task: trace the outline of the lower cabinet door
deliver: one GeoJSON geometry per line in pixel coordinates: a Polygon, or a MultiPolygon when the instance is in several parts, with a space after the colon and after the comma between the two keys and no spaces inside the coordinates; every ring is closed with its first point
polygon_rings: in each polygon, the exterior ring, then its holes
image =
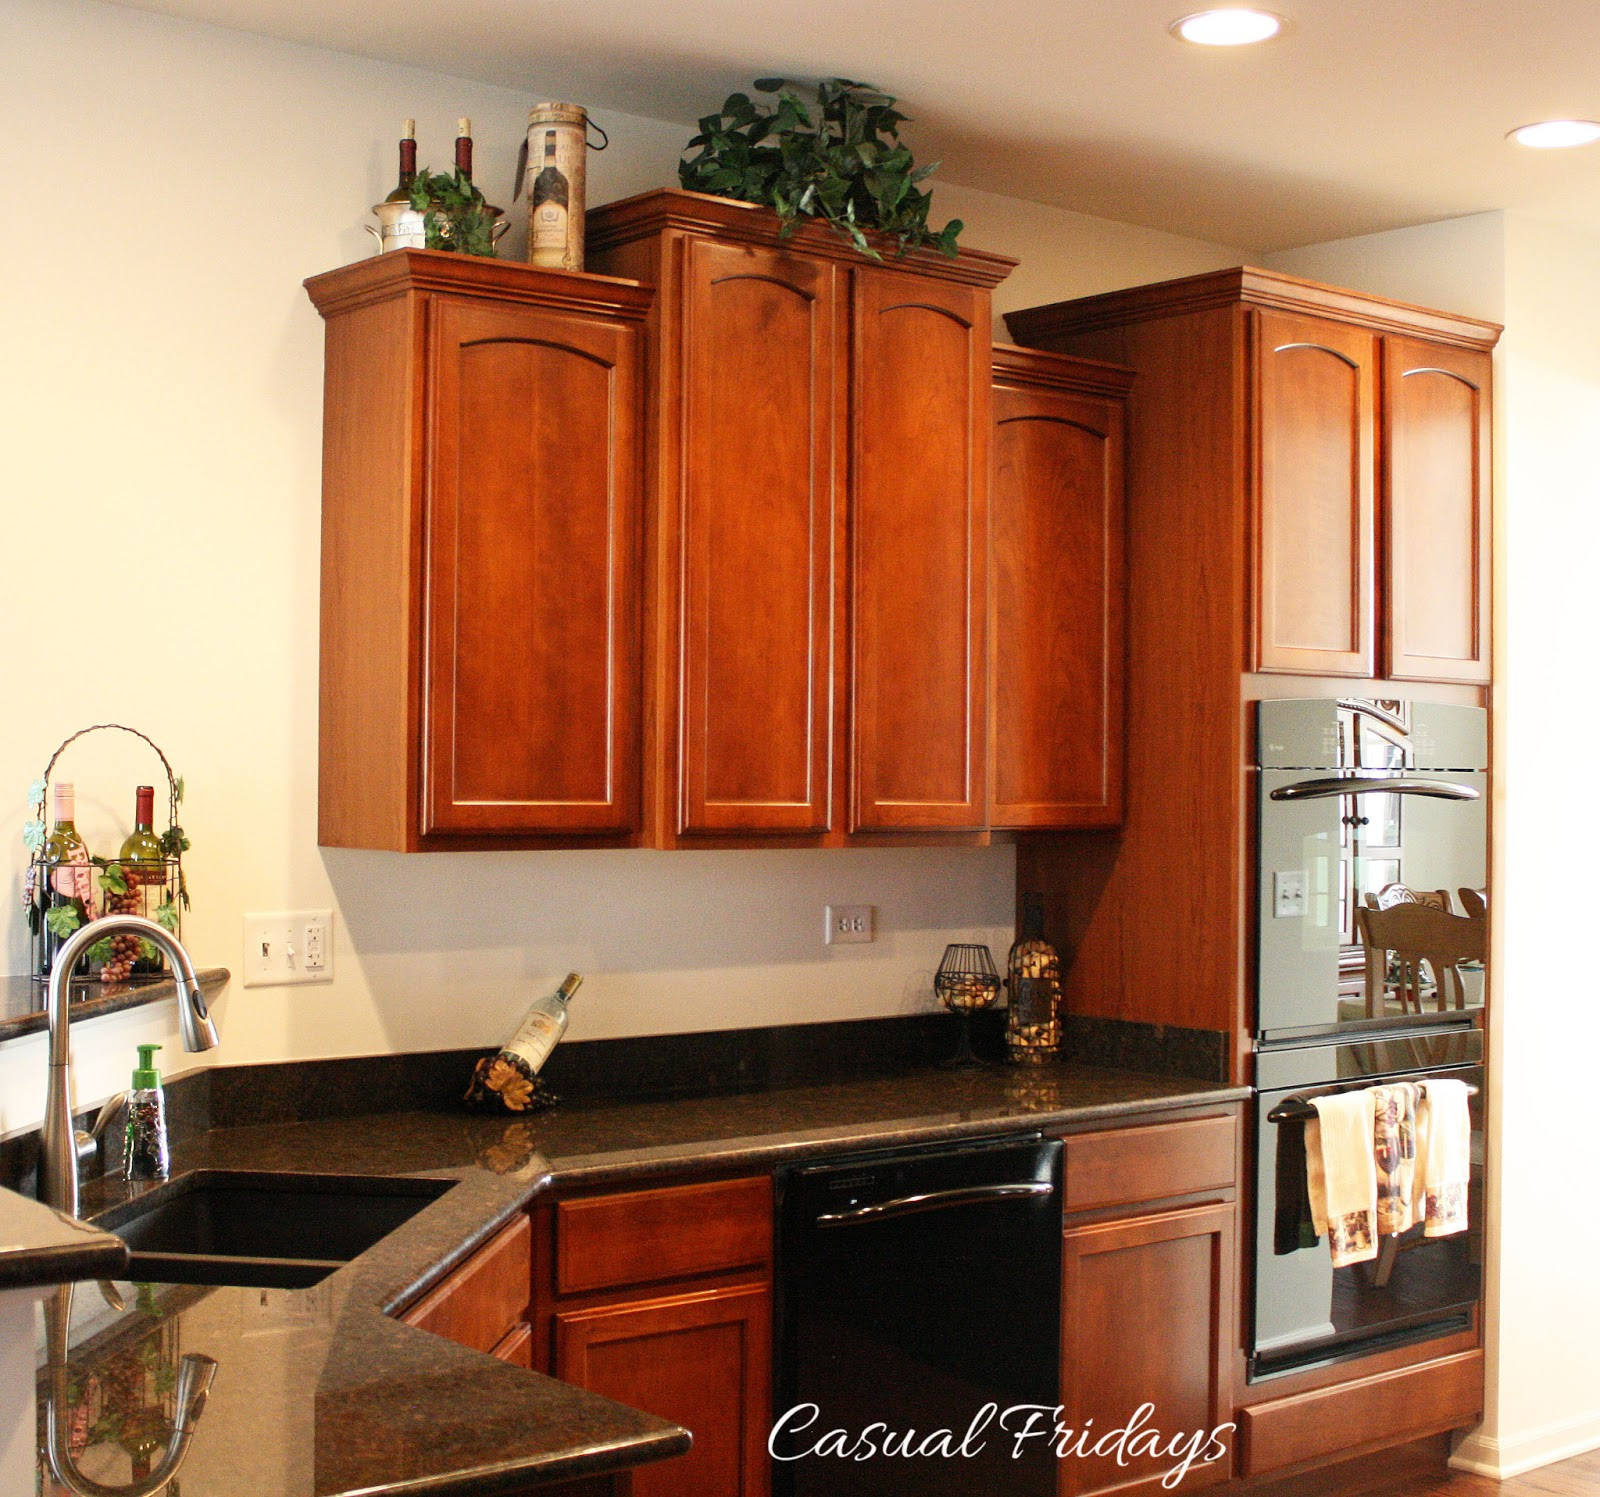
{"type": "Polygon", "coordinates": [[[1229,1360],[1235,1245],[1234,1207],[1223,1204],[1069,1229],[1064,1237],[1062,1423],[1073,1432],[1059,1466],[1062,1497],[1115,1492],[1126,1496],[1162,1493],[1164,1479],[1194,1451],[1185,1476],[1164,1490],[1192,1490],[1227,1480],[1231,1473],[1232,1430],[1215,1433],[1231,1415],[1229,1360]],[[1206,1462],[1223,1445],[1228,1453],[1206,1462]]]}
{"type": "Polygon", "coordinates": [[[692,1432],[694,1448],[685,1456],[639,1468],[633,1474],[634,1497],[763,1497],[768,1489],[767,1440],[770,1414],[771,1296],[766,1285],[750,1284],[681,1293],[654,1299],[556,1313],[554,1319],[555,1375],[568,1382],[677,1423],[692,1432]]]}

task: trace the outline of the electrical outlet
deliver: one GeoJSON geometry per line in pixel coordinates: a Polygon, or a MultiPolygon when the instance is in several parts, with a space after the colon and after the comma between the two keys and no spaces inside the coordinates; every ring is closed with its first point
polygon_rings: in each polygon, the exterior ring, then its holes
{"type": "Polygon", "coordinates": [[[247,988],[330,982],[333,977],[333,930],[331,910],[247,914],[244,918],[243,986],[247,988]]]}
{"type": "Polygon", "coordinates": [[[825,944],[871,943],[875,938],[875,907],[870,905],[830,905],[825,908],[825,944]]]}
{"type": "Polygon", "coordinates": [[[1302,870],[1274,871],[1273,876],[1273,891],[1274,917],[1280,919],[1298,919],[1306,915],[1306,873],[1302,870]]]}

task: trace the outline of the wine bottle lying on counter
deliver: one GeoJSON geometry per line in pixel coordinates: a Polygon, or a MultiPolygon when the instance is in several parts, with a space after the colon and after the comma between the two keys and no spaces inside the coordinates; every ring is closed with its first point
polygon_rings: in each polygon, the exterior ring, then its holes
{"type": "Polygon", "coordinates": [[[541,998],[532,1005],[514,1033],[495,1054],[478,1060],[464,1099],[471,1108],[488,1111],[520,1113],[549,1107],[557,1100],[537,1075],[568,1025],[568,1003],[581,984],[582,976],[570,972],[553,994],[541,998]]]}

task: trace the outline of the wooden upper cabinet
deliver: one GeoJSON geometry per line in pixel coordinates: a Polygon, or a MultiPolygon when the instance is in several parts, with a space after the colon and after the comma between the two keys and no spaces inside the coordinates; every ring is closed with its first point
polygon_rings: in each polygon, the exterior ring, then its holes
{"type": "Polygon", "coordinates": [[[1397,680],[1440,680],[1483,683],[1490,680],[1490,612],[1491,354],[1396,336],[1385,339],[1383,376],[1384,508],[1387,591],[1384,675],[1397,680]]]}
{"type": "Polygon", "coordinates": [[[498,845],[616,845],[637,839],[640,789],[639,566],[642,439],[640,400],[647,287],[456,255],[408,250],[377,256],[306,282],[326,322],[322,551],[319,842],[330,845],[401,850],[498,845]]]}
{"type": "Polygon", "coordinates": [[[1255,518],[1256,592],[1255,670],[1371,677],[1375,667],[1376,380],[1379,340],[1370,330],[1329,321],[1262,311],[1254,314],[1258,469],[1255,518]]]}
{"type": "Polygon", "coordinates": [[[825,833],[830,824],[835,533],[835,381],[840,351],[835,267],[771,247],[689,240],[682,298],[683,403],[680,470],[675,484],[681,577],[678,713],[681,730],[677,830],[683,833],[825,833]]]}
{"type": "Polygon", "coordinates": [[[1022,829],[1110,826],[1120,819],[1122,803],[1125,561],[1123,460],[1127,372],[1108,365],[1002,346],[994,351],[989,544],[990,825],[1022,829]]]}
{"type": "Polygon", "coordinates": [[[985,821],[985,624],[990,357],[989,296],[964,286],[943,285],[900,273],[866,268],[855,270],[853,401],[851,831],[877,831],[904,828],[981,829],[985,821]]]}
{"type": "Polygon", "coordinates": [[[639,492],[635,329],[528,307],[441,295],[430,308],[426,483],[427,557],[424,583],[427,640],[424,833],[625,832],[636,824],[639,797],[637,623],[639,492]]]}
{"type": "Polygon", "coordinates": [[[808,224],[781,241],[776,214],[748,203],[664,190],[602,207],[588,216],[590,264],[654,283],[648,531],[653,558],[647,582],[647,826],[658,845],[835,845],[921,832],[981,833],[985,825],[985,551],[991,290],[1015,262],[967,249],[954,259],[920,251],[879,269],[824,226],[808,224]]]}

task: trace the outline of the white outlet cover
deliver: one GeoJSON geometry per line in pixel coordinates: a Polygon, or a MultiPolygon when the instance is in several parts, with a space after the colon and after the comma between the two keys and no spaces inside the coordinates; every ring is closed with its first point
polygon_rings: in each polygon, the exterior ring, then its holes
{"type": "Polygon", "coordinates": [[[825,945],[868,943],[875,941],[875,905],[830,905],[825,908],[825,945]]]}
{"type": "Polygon", "coordinates": [[[327,983],[333,980],[334,935],[331,909],[247,914],[244,918],[242,984],[246,988],[327,983]]]}

